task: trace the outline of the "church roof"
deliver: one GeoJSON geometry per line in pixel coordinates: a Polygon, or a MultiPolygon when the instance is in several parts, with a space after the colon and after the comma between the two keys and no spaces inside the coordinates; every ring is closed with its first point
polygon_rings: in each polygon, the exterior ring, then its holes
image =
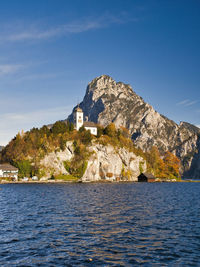
{"type": "Polygon", "coordinates": [[[82,124],[86,127],[96,127],[96,124],[92,122],[88,121],[87,121],[82,124]]]}
{"type": "Polygon", "coordinates": [[[74,110],[78,112],[83,112],[81,108],[79,106],[74,110]]]}

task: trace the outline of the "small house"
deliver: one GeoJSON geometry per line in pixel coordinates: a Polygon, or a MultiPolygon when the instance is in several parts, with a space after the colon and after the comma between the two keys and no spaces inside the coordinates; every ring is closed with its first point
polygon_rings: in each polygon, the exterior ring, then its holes
{"type": "Polygon", "coordinates": [[[10,178],[16,180],[18,180],[18,169],[15,167],[7,163],[5,164],[0,164],[0,178],[10,178]]]}
{"type": "Polygon", "coordinates": [[[150,173],[141,173],[138,177],[138,182],[155,182],[156,179],[154,175],[150,173]]]}

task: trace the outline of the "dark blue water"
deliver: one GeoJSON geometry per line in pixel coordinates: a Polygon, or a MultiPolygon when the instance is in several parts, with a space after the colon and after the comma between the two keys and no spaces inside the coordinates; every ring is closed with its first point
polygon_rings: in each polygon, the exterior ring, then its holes
{"type": "Polygon", "coordinates": [[[136,184],[16,184],[0,185],[0,266],[140,266],[200,266],[200,183],[174,183],[150,184],[144,183],[136,184]]]}

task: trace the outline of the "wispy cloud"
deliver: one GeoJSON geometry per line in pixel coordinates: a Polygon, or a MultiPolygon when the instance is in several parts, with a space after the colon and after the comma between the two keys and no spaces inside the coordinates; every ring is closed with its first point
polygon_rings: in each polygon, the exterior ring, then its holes
{"type": "Polygon", "coordinates": [[[191,101],[187,103],[186,102],[185,106],[191,106],[197,103],[199,101],[191,101]]]}
{"type": "Polygon", "coordinates": [[[186,107],[191,106],[199,102],[197,101],[198,100],[192,101],[190,99],[186,99],[184,100],[179,102],[175,105],[182,106],[186,107]]]}
{"type": "Polygon", "coordinates": [[[181,101],[176,104],[177,105],[184,105],[190,100],[187,99],[182,101],[181,101]]]}
{"type": "Polygon", "coordinates": [[[42,125],[46,124],[53,123],[57,120],[63,119],[67,118],[73,107],[71,106],[61,106],[63,107],[58,107],[50,108],[39,110],[34,110],[30,112],[26,112],[10,113],[1,114],[0,117],[0,123],[1,127],[0,136],[0,145],[6,145],[17,133],[23,129],[24,131],[28,130],[33,127],[42,127],[42,125]]]}
{"type": "Polygon", "coordinates": [[[116,16],[109,14],[105,14],[104,16],[87,19],[82,19],[64,24],[52,27],[48,27],[45,29],[40,26],[29,25],[25,28],[21,26],[21,29],[17,31],[13,31],[11,26],[11,33],[7,34],[1,34],[0,41],[2,42],[7,41],[11,41],[11,42],[15,41],[38,40],[43,40],[55,37],[58,37],[69,34],[76,34],[93,30],[107,27],[113,24],[120,24],[125,23],[129,21],[138,21],[138,18],[128,18],[127,14],[123,14],[116,16]]]}
{"type": "Polygon", "coordinates": [[[58,36],[60,36],[66,34],[75,33],[79,33],[87,31],[94,29],[100,28],[101,26],[99,23],[94,21],[95,22],[86,22],[82,24],[83,23],[76,23],[63,25],[57,26],[59,27],[52,28],[45,30],[34,29],[30,30],[26,30],[22,32],[12,34],[7,36],[6,39],[9,41],[15,41],[34,40],[39,40],[51,38],[58,36]]]}
{"type": "Polygon", "coordinates": [[[61,76],[66,74],[65,72],[61,72],[59,73],[50,73],[34,74],[26,75],[16,79],[15,80],[14,82],[16,83],[24,81],[37,80],[49,79],[53,79],[61,76]]]}
{"type": "Polygon", "coordinates": [[[15,73],[22,69],[23,67],[24,69],[24,66],[19,64],[4,64],[0,65],[0,76],[2,76],[15,73]]]}

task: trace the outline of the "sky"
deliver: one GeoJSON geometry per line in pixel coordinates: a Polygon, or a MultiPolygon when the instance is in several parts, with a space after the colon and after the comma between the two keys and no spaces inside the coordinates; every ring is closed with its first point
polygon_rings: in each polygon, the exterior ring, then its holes
{"type": "Polygon", "coordinates": [[[41,127],[45,124],[53,123],[58,120],[66,119],[75,105],[83,99],[87,84],[96,77],[105,74],[110,75],[114,80],[130,84],[135,92],[162,114],[178,123],[185,121],[200,126],[200,0],[192,0],[96,0],[0,0],[0,145],[5,145],[21,130],[26,131],[34,127],[41,127]]]}

